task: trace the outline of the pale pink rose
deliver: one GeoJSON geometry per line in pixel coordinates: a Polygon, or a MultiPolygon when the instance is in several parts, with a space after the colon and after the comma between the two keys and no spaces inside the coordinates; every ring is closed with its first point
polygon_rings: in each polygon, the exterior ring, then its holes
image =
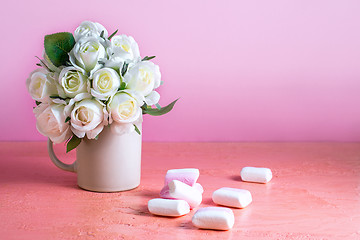
{"type": "Polygon", "coordinates": [[[39,132],[43,135],[50,138],[51,142],[58,143],[64,142],[69,139],[72,135],[69,122],[65,123],[66,119],[64,111],[64,105],[56,104],[41,103],[40,105],[36,107],[33,111],[35,115],[37,121],[36,126],[39,132]]]}

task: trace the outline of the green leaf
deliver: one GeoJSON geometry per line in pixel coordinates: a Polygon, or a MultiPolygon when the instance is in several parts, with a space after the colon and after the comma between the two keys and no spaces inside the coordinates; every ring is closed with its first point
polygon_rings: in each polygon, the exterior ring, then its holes
{"type": "Polygon", "coordinates": [[[129,63],[124,62],[126,63],[123,64],[123,66],[121,70],[121,75],[124,76],[128,69],[129,63]]]}
{"type": "Polygon", "coordinates": [[[45,51],[51,62],[57,67],[62,66],[60,65],[65,65],[69,58],[68,54],[72,49],[75,44],[75,40],[72,34],[73,33],[65,32],[62,32],[53,34],[49,35],[46,35],[44,39],[44,43],[45,51]]]}
{"type": "Polygon", "coordinates": [[[135,127],[135,131],[140,135],[141,135],[141,133],[137,126],[134,124],[132,125],[135,127]]]}
{"type": "Polygon", "coordinates": [[[156,103],[155,105],[158,110],[161,110],[161,107],[159,103],[156,103]]]}
{"type": "Polygon", "coordinates": [[[142,107],[143,113],[148,114],[154,116],[160,116],[165,114],[171,111],[173,108],[175,104],[179,99],[177,99],[168,105],[160,109],[154,108],[149,108],[146,106],[145,105],[142,107]]]}
{"type": "Polygon", "coordinates": [[[35,102],[37,106],[41,104],[41,102],[37,101],[35,101],[35,102]]]}
{"type": "Polygon", "coordinates": [[[41,67],[43,66],[39,63],[36,63],[36,65],[41,67]]]}
{"type": "Polygon", "coordinates": [[[157,56],[152,56],[148,57],[150,56],[146,56],[141,60],[143,61],[147,61],[152,59],[156,57],[157,56]]]}
{"type": "Polygon", "coordinates": [[[108,38],[108,40],[111,40],[112,37],[115,36],[118,31],[118,28],[116,31],[111,34],[108,38]]]}
{"type": "Polygon", "coordinates": [[[65,123],[69,121],[70,120],[72,119],[69,117],[67,117],[65,121],[65,123]]]}
{"type": "Polygon", "coordinates": [[[121,82],[121,84],[119,90],[124,90],[126,87],[126,83],[125,82],[121,82]]]}
{"type": "Polygon", "coordinates": [[[74,149],[80,144],[82,139],[77,137],[78,136],[74,135],[73,136],[67,144],[66,150],[66,154],[67,153],[74,149]]]}

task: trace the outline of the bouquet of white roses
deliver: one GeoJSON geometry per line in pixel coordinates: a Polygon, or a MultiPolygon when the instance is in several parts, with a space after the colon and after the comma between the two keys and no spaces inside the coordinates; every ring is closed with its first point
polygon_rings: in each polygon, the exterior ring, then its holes
{"type": "Polygon", "coordinates": [[[36,102],[34,113],[37,119],[36,126],[39,132],[55,143],[67,142],[67,152],[77,147],[85,136],[89,139],[96,139],[104,127],[111,124],[111,129],[120,135],[134,131],[141,134],[136,124],[141,123],[143,114],[157,116],[162,115],[172,110],[177,100],[162,108],[158,103],[160,96],[156,90],[162,83],[159,67],[150,61],[154,56],[141,58],[138,45],[131,36],[121,35],[116,35],[117,30],[109,36],[107,31],[101,24],[84,20],[74,33],[64,32],[44,36],[44,50],[42,58],[37,65],[41,67],[32,72],[26,82],[29,93],[36,102]]]}

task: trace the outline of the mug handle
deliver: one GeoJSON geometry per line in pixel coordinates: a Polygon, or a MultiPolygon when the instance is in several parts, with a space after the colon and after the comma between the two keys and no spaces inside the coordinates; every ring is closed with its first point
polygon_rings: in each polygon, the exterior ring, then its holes
{"type": "Polygon", "coordinates": [[[47,145],[49,156],[52,162],[59,168],[63,170],[72,172],[76,172],[76,160],[74,163],[70,164],[63,163],[63,162],[58,159],[54,152],[53,147],[53,142],[52,142],[49,137],[48,140],[47,145]]]}

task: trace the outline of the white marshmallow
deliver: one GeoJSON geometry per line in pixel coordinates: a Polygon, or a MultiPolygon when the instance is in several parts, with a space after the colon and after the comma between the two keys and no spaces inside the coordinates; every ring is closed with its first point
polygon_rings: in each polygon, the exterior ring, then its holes
{"type": "Polygon", "coordinates": [[[167,199],[155,198],[157,199],[152,199],[148,201],[148,209],[152,214],[156,215],[167,216],[171,216],[175,217],[184,215],[189,213],[190,211],[190,207],[188,203],[186,201],[182,200],[175,200],[167,199]]]}
{"type": "Polygon", "coordinates": [[[201,184],[199,183],[195,183],[193,186],[194,188],[198,190],[202,195],[204,191],[204,190],[201,184]]]}
{"type": "Polygon", "coordinates": [[[241,171],[240,173],[242,180],[248,182],[265,183],[269,182],[272,178],[272,173],[270,169],[268,168],[248,167],[244,167],[241,171]]]}
{"type": "MultiPolygon", "coordinates": [[[[170,186],[166,185],[161,189],[160,193],[160,197],[163,198],[169,199],[173,199],[170,195],[169,191],[169,187],[170,186]]],[[[204,192],[203,188],[200,183],[195,183],[192,187],[197,190],[202,194],[204,192]]]]}
{"type": "Polygon", "coordinates": [[[249,205],[252,201],[252,197],[250,192],[248,190],[232,188],[224,187],[213,192],[212,198],[214,202],[220,205],[222,205],[230,207],[240,208],[244,208],[249,205]]]}
{"type": "Polygon", "coordinates": [[[223,230],[228,230],[232,228],[234,224],[234,215],[231,209],[222,207],[206,207],[198,210],[194,215],[192,219],[192,222],[196,227],[204,229],[223,230]]]}
{"type": "Polygon", "coordinates": [[[165,181],[164,185],[166,186],[170,182],[173,180],[178,180],[191,186],[192,186],[195,184],[199,177],[199,169],[191,168],[186,168],[182,169],[172,169],[168,170],[165,177],[165,181]]]}
{"type": "Polygon", "coordinates": [[[196,207],[200,205],[202,201],[202,194],[196,189],[182,182],[177,180],[172,180],[174,181],[169,182],[168,187],[169,185],[169,194],[171,198],[177,199],[184,200],[189,204],[191,209],[196,207]]]}

